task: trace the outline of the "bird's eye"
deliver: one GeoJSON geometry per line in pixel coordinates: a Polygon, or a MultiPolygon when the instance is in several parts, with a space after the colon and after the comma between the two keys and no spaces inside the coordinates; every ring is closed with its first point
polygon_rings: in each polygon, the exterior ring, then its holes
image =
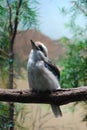
{"type": "Polygon", "coordinates": [[[40,44],[38,47],[40,51],[42,51],[45,56],[47,57],[47,55],[44,49],[40,44]]]}
{"type": "Polygon", "coordinates": [[[38,46],[41,51],[43,52],[44,50],[42,46],[40,45],[38,46]]]}

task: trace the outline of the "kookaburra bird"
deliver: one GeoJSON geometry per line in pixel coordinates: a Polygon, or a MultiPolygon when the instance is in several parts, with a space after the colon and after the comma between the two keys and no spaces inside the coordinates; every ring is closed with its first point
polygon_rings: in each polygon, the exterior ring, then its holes
{"type": "MultiPolygon", "coordinates": [[[[33,91],[40,92],[51,91],[49,92],[56,91],[58,89],[60,89],[59,78],[60,80],[60,73],[57,67],[48,59],[47,54],[48,56],[48,51],[46,47],[43,43],[37,42],[33,42],[31,39],[31,42],[32,48],[30,53],[29,56],[27,67],[28,74],[28,78],[30,89],[33,91]]],[[[62,114],[59,106],[57,106],[53,104],[51,104],[51,107],[53,112],[56,118],[57,117],[62,115],[62,114]]]]}

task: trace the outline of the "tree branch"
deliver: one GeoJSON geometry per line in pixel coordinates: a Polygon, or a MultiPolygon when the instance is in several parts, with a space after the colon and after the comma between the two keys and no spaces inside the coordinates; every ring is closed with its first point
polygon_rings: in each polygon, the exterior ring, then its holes
{"type": "Polygon", "coordinates": [[[11,102],[27,103],[40,103],[49,104],[53,103],[57,105],[62,105],[67,104],[72,102],[81,101],[86,101],[87,99],[87,86],[83,87],[68,89],[61,89],[55,92],[51,93],[46,93],[48,92],[42,93],[43,92],[38,93],[32,92],[28,90],[15,90],[17,89],[12,90],[8,89],[9,90],[4,89],[0,89],[0,101],[11,102]]]}
{"type": "Polygon", "coordinates": [[[7,0],[7,4],[9,9],[9,24],[10,34],[10,36],[13,31],[12,18],[12,10],[11,5],[10,5],[8,0],[7,0]]]}
{"type": "Polygon", "coordinates": [[[14,27],[12,39],[12,43],[15,43],[13,42],[16,35],[18,24],[18,20],[19,12],[22,2],[22,0],[19,0],[16,11],[14,23],[14,27]]]}
{"type": "Polygon", "coordinates": [[[71,1],[83,14],[87,16],[87,9],[86,11],[83,7],[82,9],[82,5],[81,7],[76,1],[71,1]]]}

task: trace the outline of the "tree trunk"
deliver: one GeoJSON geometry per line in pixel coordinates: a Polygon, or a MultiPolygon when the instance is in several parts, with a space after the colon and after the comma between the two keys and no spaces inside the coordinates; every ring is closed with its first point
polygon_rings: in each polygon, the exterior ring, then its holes
{"type": "Polygon", "coordinates": [[[9,54],[9,89],[13,89],[13,67],[14,55],[12,51],[12,49],[9,54]]]}
{"type": "MultiPolygon", "coordinates": [[[[8,26],[9,30],[9,41],[10,39],[9,44],[10,42],[9,51],[9,84],[8,88],[11,89],[13,89],[13,69],[14,55],[13,48],[15,37],[17,32],[18,22],[19,11],[22,3],[22,0],[19,0],[18,3],[16,10],[14,22],[12,22],[12,9],[9,1],[7,0],[7,4],[9,9],[9,28],[8,26]]],[[[9,117],[10,121],[9,128],[8,130],[14,130],[14,103],[9,103],[9,117]]]]}
{"type": "Polygon", "coordinates": [[[9,126],[8,130],[14,130],[14,103],[12,102],[10,103],[9,104],[9,126]]]}
{"type": "MultiPolygon", "coordinates": [[[[13,72],[13,68],[14,56],[13,49],[13,45],[12,41],[10,41],[10,45],[9,54],[9,83],[8,87],[9,89],[13,89],[13,74],[14,76],[13,72]]],[[[12,103],[9,103],[9,126],[8,130],[14,130],[14,103],[10,102],[12,103]]]]}

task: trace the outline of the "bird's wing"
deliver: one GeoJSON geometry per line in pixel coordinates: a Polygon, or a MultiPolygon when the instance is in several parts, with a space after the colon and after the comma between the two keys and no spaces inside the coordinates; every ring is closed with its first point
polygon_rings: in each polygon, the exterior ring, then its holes
{"type": "Polygon", "coordinates": [[[46,58],[44,61],[45,67],[49,69],[57,78],[59,81],[60,79],[60,72],[57,66],[48,59],[46,58]]]}

